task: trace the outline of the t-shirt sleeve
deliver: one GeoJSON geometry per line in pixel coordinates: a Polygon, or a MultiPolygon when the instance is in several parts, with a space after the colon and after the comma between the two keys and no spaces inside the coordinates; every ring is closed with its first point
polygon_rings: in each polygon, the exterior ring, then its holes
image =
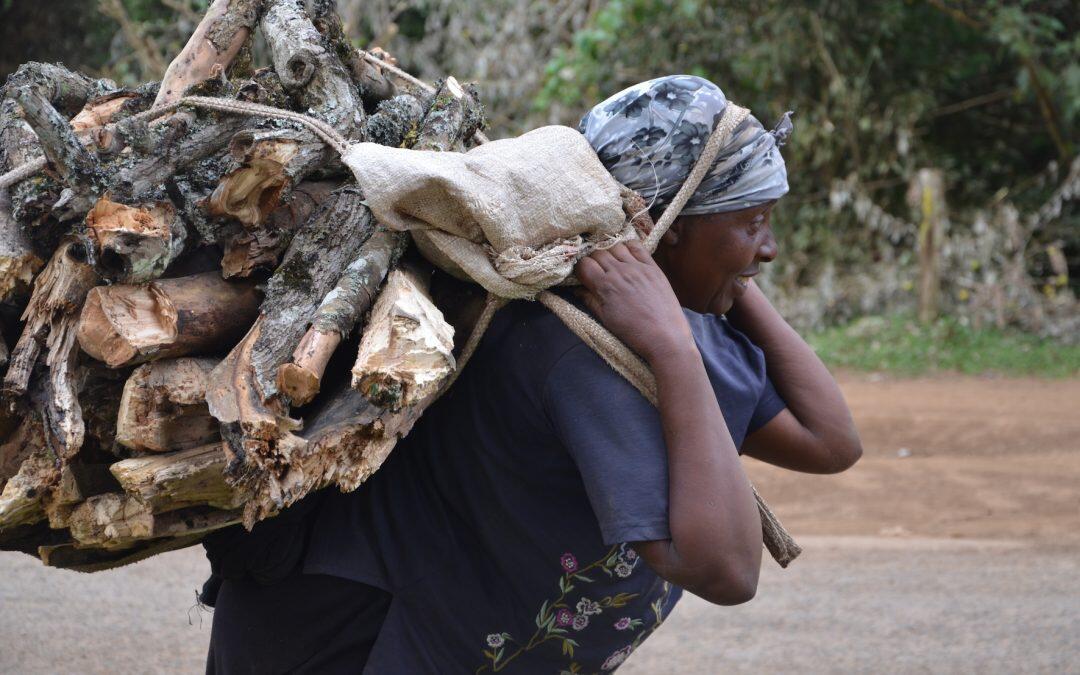
{"type": "Polygon", "coordinates": [[[751,416],[747,430],[747,434],[755,432],[776,417],[787,405],[775,388],[770,379],[766,377],[764,381],[764,388],[756,406],[751,416]]]}
{"type": "Polygon", "coordinates": [[[668,482],[667,455],[659,413],[638,391],[584,344],[578,344],[564,353],[548,373],[543,404],[556,434],[576,463],[592,508],[597,518],[604,542],[609,545],[631,541],[645,541],[671,538],[668,523],[668,482]]]}

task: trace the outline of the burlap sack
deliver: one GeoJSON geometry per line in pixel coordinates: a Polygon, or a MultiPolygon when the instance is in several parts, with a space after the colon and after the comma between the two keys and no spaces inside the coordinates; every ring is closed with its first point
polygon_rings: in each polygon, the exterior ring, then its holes
{"type": "Polygon", "coordinates": [[[366,203],[382,226],[399,230],[410,230],[420,250],[437,266],[479,283],[500,297],[530,297],[568,277],[578,259],[594,250],[636,236],[623,211],[619,187],[581,134],[568,127],[550,125],[511,139],[495,141],[463,153],[405,150],[369,143],[350,145],[343,157],[364,192],[366,203]]]}

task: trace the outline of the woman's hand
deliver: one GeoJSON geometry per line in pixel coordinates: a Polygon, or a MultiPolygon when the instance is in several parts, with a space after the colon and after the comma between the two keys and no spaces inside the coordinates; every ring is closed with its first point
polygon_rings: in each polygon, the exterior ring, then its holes
{"type": "Polygon", "coordinates": [[[618,244],[608,249],[595,252],[578,263],[576,273],[584,288],[579,295],[604,326],[629,347],[651,363],[660,355],[695,345],[684,314],[667,278],[643,246],[637,240],[624,244],[618,244]]]}

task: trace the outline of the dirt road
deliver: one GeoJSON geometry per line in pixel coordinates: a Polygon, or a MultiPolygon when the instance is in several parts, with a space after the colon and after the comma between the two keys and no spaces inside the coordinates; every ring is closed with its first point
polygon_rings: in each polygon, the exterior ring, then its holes
{"type": "MultiPolygon", "coordinates": [[[[659,673],[774,672],[826,673],[885,672],[1080,673],[1080,457],[1080,381],[962,378],[887,380],[850,376],[841,379],[864,441],[866,456],[850,473],[830,477],[799,476],[754,463],[749,468],[758,487],[807,551],[786,572],[767,562],[757,598],[746,606],[719,609],[689,596],[620,672],[636,675],[659,673]]],[[[211,618],[195,609],[194,590],[206,572],[200,551],[187,549],[120,570],[88,576],[46,569],[23,555],[0,553],[0,673],[109,673],[200,672],[211,618]]]]}

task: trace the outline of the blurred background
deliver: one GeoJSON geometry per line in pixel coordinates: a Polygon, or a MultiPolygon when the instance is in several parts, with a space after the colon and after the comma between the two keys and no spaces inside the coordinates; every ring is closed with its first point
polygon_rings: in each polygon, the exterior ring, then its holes
{"type": "MultiPolygon", "coordinates": [[[[773,213],[781,253],[760,282],[782,312],[839,374],[867,447],[865,459],[847,475],[825,478],[793,476],[758,465],[750,467],[756,483],[808,550],[789,572],[767,568],[758,600],[743,608],[719,610],[690,599],[625,668],[632,672],[869,672],[1080,672],[1078,557],[1080,538],[1080,310],[1080,19],[1075,0],[690,1],[686,0],[337,0],[339,12],[356,47],[384,47],[407,70],[429,81],[448,74],[477,83],[495,139],[551,123],[574,125],[591,106],[632,83],[677,71],[710,78],[770,126],[786,109],[795,111],[796,132],[785,150],[792,190],[773,213]]],[[[0,600],[19,611],[0,612],[0,671],[48,672],[42,664],[73,663],[79,671],[198,670],[209,626],[187,616],[204,567],[198,551],[185,551],[89,578],[42,568],[28,557],[0,556],[0,600]],[[48,623],[44,610],[65,598],[81,608],[66,618],[67,640],[20,640],[48,623]],[[160,646],[153,654],[95,650],[119,631],[160,646]],[[114,597],[124,607],[86,616],[86,595],[114,597]]],[[[51,61],[130,85],[159,78],[206,10],[204,0],[0,0],[0,80],[29,60],[51,61]]]]}

